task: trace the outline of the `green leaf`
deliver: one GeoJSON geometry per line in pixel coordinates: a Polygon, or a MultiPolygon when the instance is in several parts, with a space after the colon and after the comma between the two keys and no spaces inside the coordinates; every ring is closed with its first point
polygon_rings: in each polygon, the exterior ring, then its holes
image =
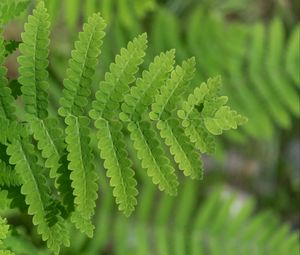
{"type": "Polygon", "coordinates": [[[118,121],[112,121],[110,122],[104,119],[98,119],[95,123],[95,125],[98,130],[97,136],[98,140],[98,147],[100,151],[100,156],[104,161],[104,166],[107,170],[107,175],[110,179],[110,185],[115,188],[113,190],[113,195],[116,199],[116,203],[120,206],[118,206],[119,210],[123,211],[126,216],[129,216],[133,211],[137,203],[136,197],[138,193],[136,187],[137,183],[134,177],[134,172],[131,166],[132,164],[128,158],[128,154],[126,150],[126,145],[123,133],[122,132],[122,124],[118,121]]]}
{"type": "Polygon", "coordinates": [[[138,66],[143,62],[143,58],[145,54],[147,39],[146,34],[142,34],[133,40],[134,41],[128,43],[127,48],[121,48],[120,55],[116,55],[115,62],[110,65],[110,72],[105,73],[105,80],[102,82],[100,82],[99,89],[96,93],[96,99],[93,103],[93,110],[90,111],[90,116],[95,120],[102,117],[110,119],[110,118],[118,113],[119,103],[123,101],[123,95],[129,92],[129,84],[133,83],[135,80],[134,74],[138,71],[138,66]]]}
{"type": "Polygon", "coordinates": [[[65,118],[65,123],[67,124],[66,133],[66,141],[67,145],[69,166],[68,167],[71,171],[70,177],[73,190],[75,210],[71,216],[71,220],[75,225],[79,229],[90,237],[92,237],[94,227],[91,221],[96,204],[95,202],[97,198],[98,184],[97,182],[98,176],[93,162],[94,158],[90,145],[90,140],[89,119],[86,117],[78,117],[70,115],[65,118]]]}
{"type": "Polygon", "coordinates": [[[163,155],[164,151],[162,144],[159,140],[156,133],[155,129],[152,127],[150,122],[142,121],[144,122],[130,122],[128,125],[128,129],[130,132],[130,137],[133,142],[134,147],[137,153],[138,160],[141,160],[141,164],[143,168],[147,169],[147,173],[152,179],[153,183],[158,185],[158,186],[161,191],[165,190],[168,194],[173,195],[177,195],[177,188],[178,184],[177,178],[174,172],[175,171],[171,164],[169,159],[163,155]]]}
{"type": "Polygon", "coordinates": [[[21,89],[26,112],[31,115],[44,119],[48,116],[47,108],[48,104],[48,74],[47,67],[49,62],[47,58],[49,53],[48,47],[50,42],[49,39],[50,27],[49,16],[43,2],[40,2],[33,12],[33,15],[28,16],[28,22],[24,25],[25,31],[21,34],[22,42],[19,47],[21,54],[18,58],[18,62],[20,65],[19,70],[20,76],[18,80],[22,85],[21,89]]]}
{"type": "Polygon", "coordinates": [[[91,93],[91,85],[93,76],[98,62],[98,58],[101,52],[100,48],[102,44],[102,39],[105,34],[103,31],[106,25],[100,14],[94,14],[89,18],[88,22],[83,25],[83,32],[79,32],[79,40],[75,42],[75,48],[71,54],[72,57],[69,61],[69,67],[67,71],[67,77],[64,81],[64,85],[63,96],[60,100],[61,107],[59,109],[59,114],[66,117],[69,113],[78,116],[84,114],[84,109],[88,103],[88,98],[91,93]]]}
{"type": "Polygon", "coordinates": [[[21,179],[22,183],[21,193],[26,196],[26,202],[29,206],[28,210],[28,214],[33,216],[33,224],[37,226],[38,233],[42,235],[42,240],[47,241],[47,245],[51,250],[57,254],[59,253],[60,245],[69,246],[68,231],[60,215],[58,214],[53,214],[52,208],[50,207],[53,200],[50,194],[50,191],[41,167],[37,163],[37,159],[34,150],[33,145],[30,144],[28,140],[19,140],[15,139],[12,144],[8,145],[7,152],[10,156],[10,163],[15,165],[15,170],[21,179]],[[49,222],[49,213],[53,219],[55,216],[55,223],[49,222]]]}

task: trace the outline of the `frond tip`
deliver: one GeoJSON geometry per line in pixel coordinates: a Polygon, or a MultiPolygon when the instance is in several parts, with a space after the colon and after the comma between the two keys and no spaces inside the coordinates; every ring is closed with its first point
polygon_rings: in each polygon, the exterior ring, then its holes
{"type": "Polygon", "coordinates": [[[33,12],[33,15],[28,16],[28,21],[25,25],[25,31],[21,34],[22,42],[19,47],[21,54],[18,59],[20,66],[19,70],[20,74],[19,81],[22,85],[21,89],[25,106],[26,112],[41,119],[46,118],[48,114],[47,110],[48,102],[48,71],[46,70],[49,62],[48,59],[48,52],[50,27],[49,16],[43,2],[40,2],[33,12]]]}

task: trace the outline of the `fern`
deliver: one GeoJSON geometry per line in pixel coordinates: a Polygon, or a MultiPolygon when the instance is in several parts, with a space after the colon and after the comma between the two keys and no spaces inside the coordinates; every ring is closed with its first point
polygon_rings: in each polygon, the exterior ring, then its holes
{"type": "Polygon", "coordinates": [[[0,254],[3,255],[14,255],[14,253],[7,249],[5,247],[3,244],[3,240],[4,240],[8,237],[9,231],[9,225],[7,223],[5,218],[0,217],[0,254]]]}
{"type": "Polygon", "coordinates": [[[134,147],[137,152],[137,156],[141,161],[142,167],[147,169],[148,174],[152,179],[154,184],[158,184],[160,190],[164,190],[168,193],[172,195],[177,195],[177,188],[178,184],[177,177],[174,172],[175,170],[170,164],[169,159],[162,154],[164,149],[156,134],[155,130],[147,120],[143,122],[138,123],[131,122],[128,126],[128,130],[131,132],[130,137],[134,143],[134,147]]]}
{"type": "MultiPolygon", "coordinates": [[[[143,188],[138,200],[137,214],[127,219],[116,213],[111,204],[110,197],[105,197],[105,206],[101,207],[97,216],[95,237],[87,243],[83,241],[81,245],[72,247],[67,251],[76,254],[87,254],[91,255],[107,252],[109,243],[114,248],[108,251],[113,254],[151,254],[155,253],[162,254],[221,254],[225,251],[229,254],[244,254],[256,252],[260,254],[287,254],[296,255],[299,249],[298,234],[290,230],[290,226],[286,224],[279,224],[278,219],[271,211],[256,212],[254,200],[246,194],[242,194],[228,186],[211,186],[208,191],[199,190],[195,181],[185,180],[180,187],[179,197],[175,199],[161,193],[159,197],[152,184],[141,174],[141,179],[143,183],[143,188]],[[198,204],[199,192],[205,193],[205,198],[198,204]]],[[[103,186],[107,192],[108,187],[103,186]]],[[[79,237],[75,234],[73,238],[79,237]]]]}
{"type": "Polygon", "coordinates": [[[102,43],[102,39],[105,34],[103,31],[105,24],[99,14],[94,14],[84,26],[83,31],[79,35],[79,41],[75,42],[75,50],[71,51],[72,58],[69,62],[69,68],[67,71],[67,77],[64,81],[64,87],[63,96],[60,101],[61,107],[59,110],[60,115],[65,116],[72,114],[76,116],[84,114],[84,109],[88,102],[87,98],[91,93],[90,85],[91,83],[91,78],[94,74],[100,52],[100,47],[102,43]]]}
{"type": "Polygon", "coordinates": [[[143,71],[142,78],[138,78],[136,82],[136,86],[132,86],[129,93],[124,98],[124,102],[122,105],[122,111],[120,114],[120,119],[124,121],[136,121],[142,119],[147,111],[149,105],[153,103],[153,99],[158,93],[160,88],[166,80],[170,71],[173,69],[175,53],[176,51],[172,50],[165,53],[161,53],[161,55],[156,57],[149,67],[149,71],[143,71]]]}
{"type": "Polygon", "coordinates": [[[155,97],[155,101],[152,105],[152,110],[149,115],[152,120],[164,120],[168,115],[168,113],[174,109],[174,105],[180,100],[180,96],[185,87],[187,86],[189,81],[193,78],[193,74],[195,70],[195,60],[196,59],[192,58],[187,61],[183,61],[182,67],[178,66],[172,71],[171,76],[166,82],[165,86],[161,87],[161,93],[155,97]]]}
{"type": "Polygon", "coordinates": [[[6,24],[7,23],[14,19],[14,18],[19,16],[22,13],[22,11],[23,13],[30,3],[30,0],[20,0],[16,1],[4,0],[0,2],[0,25],[6,24]]]}
{"type": "Polygon", "coordinates": [[[107,176],[111,178],[110,184],[114,187],[113,195],[116,197],[116,203],[119,204],[119,209],[124,211],[125,215],[129,216],[132,212],[137,202],[135,197],[138,193],[136,187],[137,183],[133,176],[134,172],[131,165],[131,161],[128,160],[128,156],[125,145],[124,137],[121,131],[123,125],[118,121],[108,121],[104,119],[98,119],[95,123],[96,128],[100,130],[97,135],[98,137],[98,147],[101,151],[100,156],[104,161],[104,167],[108,169],[107,176]]]}
{"type": "Polygon", "coordinates": [[[29,204],[28,213],[33,216],[33,224],[38,226],[38,231],[42,236],[42,240],[47,240],[48,247],[52,249],[56,253],[58,253],[60,244],[69,245],[68,235],[61,216],[57,215],[55,220],[56,224],[50,224],[47,219],[47,213],[51,214],[50,207],[52,200],[49,188],[47,186],[45,177],[42,173],[42,168],[37,164],[37,160],[34,151],[33,146],[25,140],[14,140],[12,144],[8,145],[7,152],[10,156],[10,163],[15,165],[15,169],[20,177],[22,178],[22,184],[21,193],[25,195],[28,206],[29,204]]]}
{"type": "Polygon", "coordinates": [[[0,111],[0,116],[1,118],[5,118],[11,120],[15,120],[16,118],[14,111],[15,113],[15,108],[13,104],[14,99],[11,95],[11,91],[9,87],[8,86],[8,81],[6,77],[7,69],[4,67],[5,53],[4,41],[1,34],[0,36],[0,102],[1,106],[0,111]]]}
{"type": "Polygon", "coordinates": [[[144,51],[146,47],[146,35],[145,33],[132,41],[128,43],[127,49],[122,49],[121,54],[116,56],[116,62],[110,65],[110,72],[105,74],[105,81],[101,82],[98,90],[96,94],[96,98],[97,100],[93,102],[93,109],[90,113],[90,115],[93,119],[102,118],[110,118],[115,114],[119,112],[115,111],[118,109],[118,103],[123,102],[123,94],[129,93],[129,84],[135,81],[134,75],[138,70],[138,66],[142,63],[142,59],[145,55],[144,51]]]}
{"type": "Polygon", "coordinates": [[[70,177],[73,189],[75,209],[71,219],[77,227],[91,237],[93,231],[93,227],[90,221],[94,212],[95,202],[97,198],[97,192],[98,188],[97,181],[97,174],[93,162],[93,155],[89,146],[90,140],[89,119],[83,116],[85,108],[88,102],[87,98],[91,92],[90,85],[92,81],[91,78],[95,71],[96,65],[98,61],[97,59],[100,54],[100,48],[104,34],[105,23],[99,14],[94,14],[84,26],[83,31],[79,36],[79,40],[75,44],[75,49],[72,53],[72,58],[69,62],[69,68],[67,72],[67,79],[64,80],[64,89],[63,96],[60,101],[62,107],[59,109],[59,113],[65,117],[65,123],[67,124],[66,133],[66,140],[68,153],[69,169],[72,171],[70,177]]]}
{"type": "MultiPolygon", "coordinates": [[[[243,132],[237,133],[228,133],[228,138],[243,141],[249,137],[253,137],[257,139],[270,139],[278,128],[289,128],[293,117],[298,118],[299,114],[297,99],[297,87],[299,86],[298,67],[299,54],[297,52],[296,41],[297,25],[291,27],[291,32],[288,36],[288,44],[284,39],[286,31],[283,27],[282,20],[276,17],[269,23],[258,22],[252,26],[241,22],[228,22],[225,17],[214,11],[205,9],[202,4],[198,4],[186,19],[179,17],[185,21],[180,22],[178,17],[171,11],[163,8],[154,16],[151,28],[151,36],[149,40],[157,49],[164,50],[170,47],[181,49],[179,59],[184,60],[190,52],[202,61],[197,62],[197,71],[195,79],[198,83],[218,73],[222,73],[222,78],[226,85],[223,89],[224,93],[230,95],[230,106],[239,110],[251,120],[242,127],[243,132]],[[179,25],[183,23],[188,24],[188,28],[179,25]],[[272,100],[276,97],[281,100],[272,100]],[[212,47],[211,41],[215,42],[212,47]],[[228,38],[224,42],[223,38],[228,38]]],[[[186,93],[191,92],[195,88],[193,84],[186,93]]]]}
{"type": "Polygon", "coordinates": [[[25,106],[25,109],[27,113],[41,119],[46,118],[48,114],[47,111],[48,102],[47,98],[48,82],[47,83],[48,73],[46,69],[48,65],[47,56],[48,58],[49,34],[49,28],[50,24],[48,20],[48,15],[42,3],[37,6],[37,9],[33,11],[33,16],[29,16],[28,21],[25,25],[25,31],[21,34],[23,42],[19,46],[22,55],[17,59],[20,65],[19,71],[20,73],[19,81],[22,85],[21,89],[25,106]]]}
{"type": "MultiPolygon", "coordinates": [[[[105,23],[99,14],[93,14],[84,25],[69,61],[66,77],[63,83],[64,87],[57,115],[49,117],[48,92],[51,82],[48,78],[48,66],[50,19],[42,0],[28,19],[19,47],[21,55],[18,59],[22,97],[26,114],[19,119],[14,114],[14,98],[11,91],[7,86],[6,69],[1,66],[0,73],[1,82],[0,89],[1,100],[0,117],[1,169],[0,184],[12,197],[17,194],[15,199],[24,200],[27,211],[42,238],[53,252],[59,253],[61,245],[69,246],[69,220],[78,229],[89,237],[93,237],[94,227],[92,222],[95,211],[99,180],[94,153],[96,149],[93,145],[98,144],[98,149],[117,204],[119,209],[128,217],[137,206],[138,184],[135,175],[135,165],[131,160],[137,158],[158,189],[176,196],[179,182],[175,172],[175,166],[165,151],[168,147],[175,162],[185,175],[194,178],[201,178],[203,165],[198,152],[198,144],[203,143],[202,152],[211,151],[213,146],[212,137],[208,135],[219,134],[242,123],[244,119],[225,105],[226,100],[218,95],[220,83],[209,80],[205,90],[193,93],[194,84],[192,82],[195,72],[195,57],[184,61],[181,66],[172,67],[175,63],[175,51],[171,50],[161,54],[154,58],[147,71],[138,72],[144,60],[147,43],[147,35],[143,34],[135,38],[122,49],[100,83],[93,102],[89,104],[92,91],[93,77],[97,66],[104,33],[105,23]],[[192,124],[197,135],[193,137],[188,132],[189,125],[181,118],[180,109],[186,110],[186,104],[192,114],[186,118],[191,123],[200,120],[202,124],[200,129],[197,125],[192,124]],[[87,112],[94,121],[96,132],[90,128],[91,122],[87,112]]],[[[2,65],[6,54],[3,39],[0,40],[0,59],[2,65]]],[[[23,203],[19,202],[20,210],[23,203]]]]}
{"type": "Polygon", "coordinates": [[[71,218],[75,225],[89,236],[92,237],[93,227],[90,221],[94,212],[95,202],[97,198],[97,192],[98,188],[97,181],[97,173],[95,172],[95,168],[93,164],[93,155],[91,150],[89,147],[90,140],[89,135],[89,119],[83,116],[77,117],[71,115],[66,117],[65,121],[68,126],[66,129],[66,140],[68,153],[68,159],[70,162],[68,167],[71,171],[70,178],[72,181],[73,193],[75,197],[74,202],[75,206],[75,210],[71,218]]]}

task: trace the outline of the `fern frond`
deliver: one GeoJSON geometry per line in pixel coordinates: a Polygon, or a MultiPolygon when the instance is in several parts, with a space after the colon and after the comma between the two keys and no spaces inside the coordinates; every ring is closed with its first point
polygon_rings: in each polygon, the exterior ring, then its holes
{"type": "Polygon", "coordinates": [[[264,61],[264,56],[266,40],[266,30],[262,23],[258,23],[252,28],[251,33],[249,57],[249,75],[250,81],[257,93],[263,100],[267,105],[267,110],[269,114],[273,117],[274,121],[278,123],[282,127],[290,127],[290,120],[287,112],[285,108],[281,104],[279,100],[270,100],[270,95],[274,95],[274,88],[269,82],[262,79],[263,75],[262,70],[265,70],[263,65],[264,61]]]}
{"type": "Polygon", "coordinates": [[[0,215],[0,245],[1,245],[3,240],[8,236],[9,230],[9,225],[7,223],[6,219],[1,217],[0,215]]]}
{"type": "Polygon", "coordinates": [[[110,122],[104,119],[99,119],[95,123],[96,128],[99,130],[97,134],[98,142],[98,147],[100,150],[100,156],[104,161],[104,166],[107,170],[107,176],[111,178],[110,181],[110,185],[114,187],[113,194],[116,198],[116,202],[119,206],[119,210],[124,211],[125,216],[129,216],[132,212],[137,203],[136,197],[138,193],[136,187],[137,183],[134,177],[134,172],[131,166],[131,162],[128,158],[128,154],[126,150],[124,136],[122,132],[122,126],[121,122],[117,121],[112,121],[110,122]]]}
{"type": "Polygon", "coordinates": [[[267,55],[266,68],[267,73],[274,89],[275,94],[282,103],[287,110],[296,116],[300,116],[299,102],[299,98],[298,94],[296,90],[291,82],[284,78],[286,74],[283,71],[282,65],[283,59],[283,54],[285,54],[284,43],[284,29],[283,22],[279,18],[275,18],[270,25],[269,30],[269,35],[268,46],[269,50],[267,55]]]}
{"type": "Polygon", "coordinates": [[[34,138],[38,141],[38,149],[42,151],[42,157],[46,159],[45,163],[45,167],[50,168],[50,178],[57,178],[58,176],[57,170],[60,166],[59,162],[60,158],[65,146],[64,143],[64,138],[63,131],[59,127],[58,119],[54,118],[39,119],[37,118],[31,118],[29,121],[31,129],[33,133],[34,138]]]}
{"type": "Polygon", "coordinates": [[[49,51],[48,49],[49,43],[49,37],[50,29],[49,16],[43,2],[40,2],[33,12],[33,15],[28,16],[28,21],[24,27],[25,31],[21,34],[22,42],[19,47],[21,54],[18,58],[18,63],[20,64],[19,71],[20,75],[18,80],[22,85],[21,89],[25,106],[25,109],[27,113],[42,119],[46,118],[48,114],[47,110],[48,102],[48,71],[46,70],[49,61],[47,59],[49,51]]]}
{"type": "Polygon", "coordinates": [[[88,22],[83,25],[83,32],[79,32],[79,40],[75,42],[75,49],[71,52],[72,57],[69,61],[69,67],[67,71],[67,77],[64,81],[64,85],[63,96],[60,100],[61,106],[58,113],[62,116],[67,116],[68,114],[72,114],[76,116],[82,115],[84,112],[84,108],[88,103],[88,97],[91,93],[91,89],[90,87],[97,63],[98,63],[98,57],[101,53],[100,48],[102,44],[102,39],[105,34],[103,31],[106,25],[100,14],[94,14],[89,18],[88,22]]]}
{"type": "Polygon", "coordinates": [[[152,120],[157,120],[164,119],[169,116],[170,112],[174,110],[174,105],[178,105],[178,100],[181,100],[181,95],[184,91],[185,87],[187,86],[189,81],[193,78],[195,69],[195,58],[192,58],[182,63],[182,67],[178,66],[172,71],[171,76],[167,81],[165,85],[161,89],[161,93],[155,97],[155,101],[152,105],[152,110],[149,115],[152,120]]]}
{"type": "Polygon", "coordinates": [[[6,85],[8,85],[8,81],[6,77],[7,71],[6,67],[4,67],[5,55],[5,50],[4,41],[2,37],[2,35],[0,35],[0,117],[2,117],[10,120],[14,120],[16,119],[15,112],[15,106],[13,105],[14,101],[14,98],[12,97],[10,88],[6,85]]]}
{"type": "Polygon", "coordinates": [[[57,169],[58,177],[56,183],[60,194],[62,198],[62,203],[65,207],[66,212],[69,216],[69,214],[74,211],[74,197],[72,185],[72,180],[70,179],[70,175],[72,171],[68,169],[68,166],[70,162],[68,161],[67,156],[68,155],[66,149],[65,149],[59,161],[59,168],[57,169]]]}
{"type": "Polygon", "coordinates": [[[18,17],[29,5],[31,1],[29,0],[14,1],[8,0],[2,0],[0,4],[0,26],[9,22],[16,17],[18,17]]]}
{"type": "Polygon", "coordinates": [[[198,153],[194,149],[184,131],[180,123],[177,119],[170,119],[165,121],[158,121],[157,127],[160,131],[161,137],[165,139],[165,143],[170,147],[170,151],[173,156],[175,161],[183,172],[185,176],[191,176],[192,179],[201,179],[203,174],[203,164],[198,153]]]}
{"type": "Polygon", "coordinates": [[[97,179],[98,176],[93,161],[94,157],[90,145],[89,119],[86,117],[78,117],[70,115],[64,119],[67,125],[66,132],[66,140],[68,153],[68,159],[70,162],[68,167],[71,171],[70,178],[72,181],[72,185],[74,197],[75,210],[71,216],[71,220],[79,229],[90,237],[92,237],[94,227],[91,222],[91,218],[94,214],[95,202],[97,195],[98,188],[97,179]]]}
{"type": "Polygon", "coordinates": [[[96,93],[96,99],[93,103],[93,110],[90,111],[90,116],[95,120],[103,117],[109,119],[113,116],[119,112],[115,110],[119,108],[119,103],[123,101],[123,95],[129,92],[129,84],[135,81],[134,75],[138,70],[138,66],[143,62],[143,58],[145,54],[146,44],[147,43],[146,34],[142,34],[136,38],[131,42],[129,42],[126,49],[122,47],[120,54],[116,56],[115,63],[110,64],[110,72],[105,73],[105,80],[102,82],[100,82],[99,89],[96,93]]]}
{"type": "Polygon", "coordinates": [[[231,110],[229,106],[223,106],[218,109],[213,117],[205,117],[204,119],[204,123],[206,127],[209,132],[215,135],[221,135],[223,130],[236,129],[238,125],[242,125],[246,123],[247,119],[239,114],[235,111],[231,110]]]}
{"type": "Polygon", "coordinates": [[[26,129],[23,125],[21,127],[18,122],[15,121],[11,121],[5,118],[1,117],[0,118],[0,142],[4,145],[11,141],[20,135],[24,134],[24,133],[26,129]]]}
{"type": "Polygon", "coordinates": [[[7,187],[20,186],[21,184],[19,177],[16,173],[11,167],[11,165],[7,165],[4,161],[0,159],[0,187],[3,186],[7,187]]]}
{"type": "Polygon", "coordinates": [[[155,57],[153,62],[149,66],[149,70],[142,73],[142,77],[137,79],[136,85],[131,87],[130,92],[124,98],[124,102],[122,105],[122,112],[120,115],[121,120],[126,121],[132,120],[134,121],[141,120],[144,114],[144,113],[148,111],[148,107],[153,103],[155,97],[159,91],[160,88],[163,84],[167,78],[168,73],[173,69],[175,54],[175,50],[172,50],[165,53],[161,53],[160,55],[155,57]]]}
{"type": "Polygon", "coordinates": [[[164,150],[156,134],[156,132],[151,125],[151,123],[146,121],[142,122],[130,122],[128,125],[128,129],[130,133],[130,137],[137,152],[137,157],[141,160],[141,164],[143,168],[147,169],[147,173],[152,179],[154,184],[158,184],[159,189],[163,191],[164,190],[171,195],[177,195],[177,188],[178,184],[177,177],[174,172],[175,171],[167,157],[163,155],[164,150]]]}
{"type": "MultiPolygon", "coordinates": [[[[214,150],[215,145],[214,138],[210,135],[205,127],[203,118],[201,118],[201,114],[198,110],[202,111],[204,107],[205,96],[212,97],[213,94],[218,92],[220,82],[219,77],[213,79],[209,79],[207,83],[203,83],[197,88],[195,88],[194,93],[189,95],[187,99],[182,103],[182,109],[178,110],[177,114],[182,120],[182,125],[184,128],[185,135],[189,137],[191,142],[195,144],[195,147],[203,153],[207,152],[211,154],[214,150]]],[[[206,107],[209,109],[211,107],[206,107]]]]}
{"type": "Polygon", "coordinates": [[[0,215],[0,255],[12,255],[16,254],[7,249],[3,243],[4,240],[8,238],[9,234],[9,224],[8,226],[7,221],[4,217],[3,219],[0,215]]]}
{"type": "Polygon", "coordinates": [[[55,224],[49,224],[47,217],[48,217],[48,213],[52,214],[49,207],[52,201],[53,201],[50,195],[50,191],[46,183],[46,180],[42,172],[42,168],[38,165],[33,146],[29,142],[28,140],[19,140],[15,139],[12,144],[8,145],[7,152],[10,157],[10,163],[15,165],[15,170],[21,179],[22,183],[21,193],[25,195],[27,204],[29,205],[28,214],[33,215],[33,224],[37,226],[38,233],[42,235],[42,239],[47,241],[47,246],[57,254],[58,254],[61,244],[68,246],[69,245],[68,232],[60,215],[53,215],[50,217],[55,217],[55,224]]]}
{"type": "Polygon", "coordinates": [[[293,30],[288,42],[286,50],[286,60],[285,58],[286,65],[286,69],[292,78],[296,86],[300,87],[299,74],[299,65],[300,61],[299,48],[299,43],[300,25],[298,24],[296,28],[293,30]]]}

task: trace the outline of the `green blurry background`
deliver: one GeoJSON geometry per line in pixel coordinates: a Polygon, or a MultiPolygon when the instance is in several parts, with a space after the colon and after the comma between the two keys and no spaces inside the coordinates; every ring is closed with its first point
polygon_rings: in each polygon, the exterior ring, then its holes
{"type": "MultiPolygon", "coordinates": [[[[114,57],[133,37],[147,31],[149,44],[144,68],[161,52],[175,47],[178,62],[195,55],[197,63],[197,81],[202,82],[208,78],[220,74],[223,82],[223,94],[229,95],[229,104],[249,119],[248,123],[238,130],[226,133],[225,138],[218,140],[217,150],[214,155],[204,155],[205,173],[203,181],[193,181],[182,179],[178,197],[172,198],[160,193],[148,179],[136,160],[135,167],[140,183],[139,203],[136,212],[128,219],[116,210],[104,171],[98,162],[101,178],[97,211],[95,218],[96,230],[94,239],[88,239],[76,231],[72,232],[72,246],[63,250],[62,254],[216,254],[271,254],[268,247],[278,247],[278,254],[299,254],[299,226],[300,183],[299,90],[300,86],[299,73],[300,2],[296,0],[186,0],[162,1],[146,0],[46,0],[46,4],[52,20],[51,44],[49,69],[51,86],[50,93],[52,112],[56,111],[62,91],[62,82],[73,45],[82,25],[93,12],[101,12],[107,23],[107,32],[102,49],[101,58],[94,82],[95,90],[114,57]],[[239,238],[240,229],[246,229],[247,235],[239,238]],[[280,253],[281,249],[289,253],[280,253]]],[[[14,211],[7,214],[10,223],[18,226],[19,246],[12,240],[16,254],[48,254],[27,218],[14,211]]],[[[5,38],[19,41],[24,21],[34,6],[34,0],[25,14],[5,27],[5,38]]],[[[17,78],[16,52],[7,58],[10,79],[17,78]]]]}

